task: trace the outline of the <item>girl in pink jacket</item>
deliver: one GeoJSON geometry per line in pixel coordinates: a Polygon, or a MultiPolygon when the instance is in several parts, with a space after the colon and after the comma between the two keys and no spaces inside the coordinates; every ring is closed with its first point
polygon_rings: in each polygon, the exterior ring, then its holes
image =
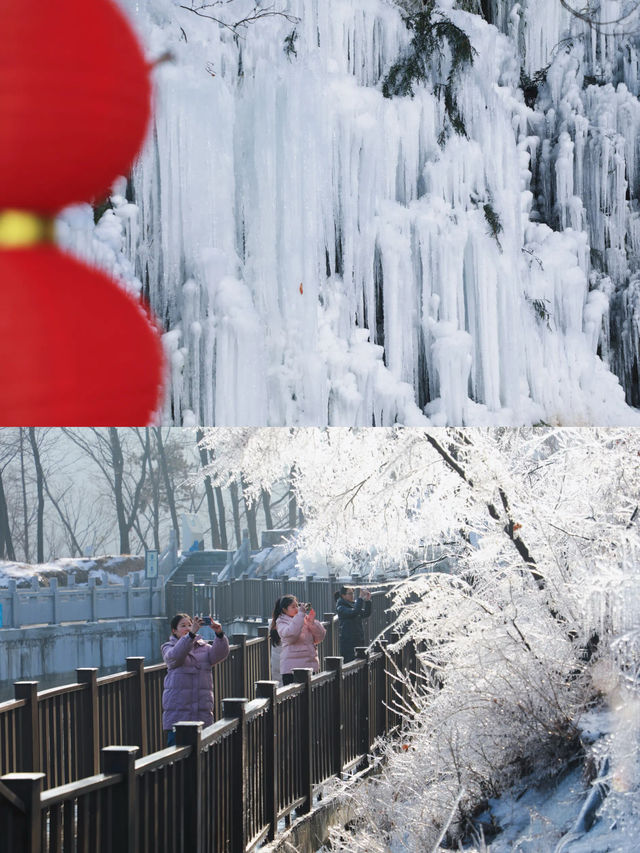
{"type": "Polygon", "coordinates": [[[316,620],[314,610],[308,605],[299,605],[294,595],[285,595],[276,601],[271,624],[271,639],[276,646],[281,642],[280,669],[283,685],[293,683],[293,670],[297,668],[311,668],[315,674],[319,669],[319,661],[316,647],[325,637],[326,631],[323,625],[316,620]]]}

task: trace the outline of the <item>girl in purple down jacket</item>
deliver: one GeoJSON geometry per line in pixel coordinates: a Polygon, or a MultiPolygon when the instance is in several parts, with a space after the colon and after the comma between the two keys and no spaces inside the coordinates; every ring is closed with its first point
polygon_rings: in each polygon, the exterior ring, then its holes
{"type": "Polygon", "coordinates": [[[168,746],[175,744],[175,733],[171,728],[179,721],[202,721],[206,727],[213,723],[213,687],[212,666],[226,658],[229,653],[229,643],[220,624],[211,619],[210,624],[217,636],[210,645],[196,634],[203,622],[199,617],[190,618],[188,614],[178,613],[171,621],[171,637],[162,647],[162,654],[167,667],[163,695],[163,728],[167,734],[168,746]]]}
{"type": "Polygon", "coordinates": [[[297,668],[311,668],[315,674],[319,668],[319,661],[316,647],[325,637],[326,631],[323,625],[315,619],[315,611],[308,605],[300,606],[294,596],[287,595],[277,599],[272,618],[271,631],[272,643],[280,641],[282,646],[280,658],[280,671],[283,684],[287,685],[293,682],[293,670],[297,668]]]}

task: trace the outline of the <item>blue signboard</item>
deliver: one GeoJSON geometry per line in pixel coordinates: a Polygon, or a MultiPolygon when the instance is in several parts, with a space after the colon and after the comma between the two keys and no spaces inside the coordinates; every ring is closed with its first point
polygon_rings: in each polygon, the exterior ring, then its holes
{"type": "Polygon", "coordinates": [[[158,574],[158,550],[145,550],[145,579],[157,578],[158,574]]]}

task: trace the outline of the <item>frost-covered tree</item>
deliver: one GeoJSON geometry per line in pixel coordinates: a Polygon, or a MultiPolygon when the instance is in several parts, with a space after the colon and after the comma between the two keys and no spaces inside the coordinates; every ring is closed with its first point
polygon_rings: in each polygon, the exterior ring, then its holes
{"type": "MultiPolygon", "coordinates": [[[[629,665],[639,655],[640,571],[637,564],[640,493],[640,435],[631,430],[335,430],[257,430],[242,437],[230,431],[221,436],[218,453],[228,452],[229,468],[242,473],[249,490],[268,488],[295,467],[294,489],[306,521],[298,530],[297,548],[314,553],[321,551],[359,567],[396,566],[399,574],[429,542],[455,541],[455,557],[448,572],[433,569],[391,585],[399,646],[410,638],[421,647],[421,680],[408,711],[417,712],[398,760],[364,790],[359,841],[332,839],[340,850],[432,849],[448,825],[452,835],[463,831],[466,818],[479,803],[530,771],[553,773],[581,750],[577,720],[586,706],[604,692],[624,697],[637,688],[637,668],[629,665]]],[[[216,444],[214,430],[204,440],[216,444]]]]}

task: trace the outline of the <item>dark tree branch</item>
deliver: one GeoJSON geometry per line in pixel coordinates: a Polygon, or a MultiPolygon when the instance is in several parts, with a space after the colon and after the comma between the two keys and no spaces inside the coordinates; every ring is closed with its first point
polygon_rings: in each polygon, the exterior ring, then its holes
{"type": "Polygon", "coordinates": [[[63,524],[69,535],[71,543],[71,547],[76,551],[78,556],[82,556],[82,549],[75,536],[74,531],[60,505],[60,501],[54,498],[49,488],[46,478],[43,475],[43,482],[44,488],[49,499],[59,516],[63,524]]]}
{"type": "MultiPolygon", "coordinates": [[[[528,547],[516,532],[520,528],[511,516],[508,498],[503,488],[499,487],[499,494],[507,520],[503,530],[513,543],[540,590],[545,588],[545,580],[536,567],[536,562],[528,547]]],[[[442,444],[427,432],[426,439],[439,454],[448,466],[460,476],[470,487],[474,489],[474,484],[460,464],[454,459],[452,453],[445,449],[442,444]]],[[[487,503],[487,508],[492,518],[499,521],[500,515],[494,504],[487,503]]],[[[464,443],[470,444],[469,439],[464,435],[464,443]]]]}
{"type": "MultiPolygon", "coordinates": [[[[180,8],[187,10],[199,16],[210,20],[238,35],[238,30],[243,27],[262,19],[270,17],[281,17],[291,23],[298,23],[300,19],[282,10],[277,10],[273,5],[265,8],[261,8],[255,5],[251,13],[245,17],[232,23],[229,23],[221,18],[205,11],[223,5],[220,1],[214,3],[203,3],[197,6],[193,4],[188,6],[181,3],[180,8]]],[[[234,0],[227,0],[226,5],[234,0]]]]}
{"type": "Polygon", "coordinates": [[[565,0],[560,0],[561,5],[574,16],[585,22],[598,31],[603,27],[615,25],[632,17],[636,12],[640,4],[636,4],[631,10],[618,18],[610,21],[595,21],[590,12],[586,11],[579,11],[572,6],[565,0]]]}

